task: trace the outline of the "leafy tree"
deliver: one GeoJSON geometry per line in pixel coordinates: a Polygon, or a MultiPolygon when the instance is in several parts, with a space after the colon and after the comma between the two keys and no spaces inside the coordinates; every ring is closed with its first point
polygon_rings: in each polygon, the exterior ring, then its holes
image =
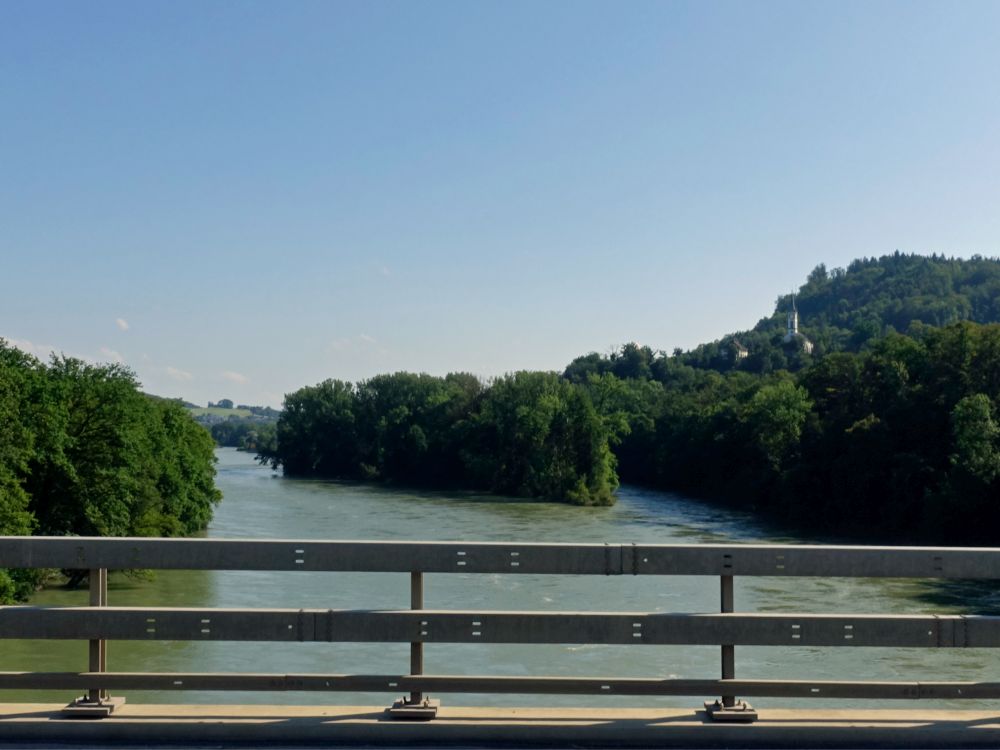
{"type": "Polygon", "coordinates": [[[954,440],[954,451],[950,457],[951,464],[960,470],[986,484],[991,483],[1000,473],[1000,452],[997,445],[997,439],[1000,431],[992,415],[992,407],[989,397],[981,392],[961,398],[952,411],[952,420],[954,440]]]}
{"type": "MultiPolygon", "coordinates": [[[[92,365],[68,357],[53,357],[47,366],[0,340],[0,534],[97,535],[147,535],[192,533],[204,528],[220,495],[214,484],[214,457],[211,437],[193,421],[181,404],[141,394],[133,373],[118,365],[92,365]]],[[[27,571],[0,571],[0,603],[25,598],[38,582],[38,573],[27,571]]]]}
{"type": "Polygon", "coordinates": [[[334,477],[353,477],[357,475],[360,459],[354,410],[355,396],[352,384],[337,380],[327,380],[315,386],[306,387],[286,396],[282,415],[277,424],[275,446],[260,449],[258,459],[270,463],[274,468],[283,467],[285,472],[291,475],[316,475],[334,477]]]}
{"type": "MultiPolygon", "coordinates": [[[[38,362],[0,341],[0,535],[25,535],[31,533],[35,525],[35,518],[29,509],[30,497],[21,485],[32,450],[34,435],[29,425],[24,422],[21,406],[29,389],[28,380],[33,377],[38,362]]],[[[36,577],[25,571],[11,571],[0,569],[0,603],[11,602],[25,597],[33,586],[36,577]]]]}
{"type": "Polygon", "coordinates": [[[494,381],[484,396],[482,407],[475,419],[477,427],[475,449],[465,454],[477,485],[502,493],[562,500],[584,505],[607,505],[613,502],[612,494],[617,485],[613,456],[608,445],[608,429],[603,419],[598,415],[585,391],[551,373],[519,372],[494,381]]]}
{"type": "Polygon", "coordinates": [[[564,372],[563,377],[572,382],[577,383],[584,383],[591,375],[600,375],[610,371],[610,363],[607,358],[595,352],[592,352],[588,354],[574,359],[567,367],[564,372]]]}
{"type": "Polygon", "coordinates": [[[781,380],[776,383],[762,386],[751,398],[741,414],[741,419],[754,435],[754,439],[768,465],[778,471],[797,454],[803,427],[812,405],[806,390],[789,380],[781,380]]]}

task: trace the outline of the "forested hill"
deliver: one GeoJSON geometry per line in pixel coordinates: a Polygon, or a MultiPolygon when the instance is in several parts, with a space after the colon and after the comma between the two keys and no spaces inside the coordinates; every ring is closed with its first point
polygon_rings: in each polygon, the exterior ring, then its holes
{"type": "Polygon", "coordinates": [[[798,370],[824,354],[841,351],[858,352],[891,332],[908,332],[915,323],[939,327],[964,320],[980,323],[1000,322],[1000,259],[975,256],[971,260],[947,258],[942,255],[924,256],[899,253],[880,257],[854,260],[846,269],[817,266],[795,293],[801,332],[815,344],[811,358],[781,345],[793,299],[791,293],[778,298],[773,314],[760,320],[752,330],[738,332],[679,354],[679,361],[698,368],[725,371],[735,368],[761,373],[782,369],[798,370]],[[748,356],[740,362],[733,354],[736,342],[747,349],[748,356]]]}
{"type": "Polygon", "coordinates": [[[854,262],[845,270],[817,267],[796,294],[801,332],[814,343],[811,353],[800,338],[784,342],[791,295],[779,299],[775,313],[751,330],[673,356],[631,343],[611,354],[581,356],[568,365],[563,377],[587,390],[599,414],[617,428],[616,458],[621,479],[749,507],[826,533],[857,535],[886,542],[993,543],[1000,520],[1000,324],[1000,261],[993,259],[960,260],[899,254],[854,262]]]}
{"type": "MultiPolygon", "coordinates": [[[[969,260],[897,253],[876,258],[855,260],[846,269],[834,269],[828,273],[822,264],[816,267],[798,293],[797,301],[801,316],[810,318],[816,328],[832,328],[848,335],[869,324],[883,333],[888,327],[903,332],[915,321],[940,327],[963,319],[983,323],[1000,322],[1000,259],[975,256],[969,260]]],[[[778,301],[779,310],[786,310],[791,301],[788,296],[778,301]]],[[[757,326],[763,328],[776,322],[773,317],[757,326]]]]}

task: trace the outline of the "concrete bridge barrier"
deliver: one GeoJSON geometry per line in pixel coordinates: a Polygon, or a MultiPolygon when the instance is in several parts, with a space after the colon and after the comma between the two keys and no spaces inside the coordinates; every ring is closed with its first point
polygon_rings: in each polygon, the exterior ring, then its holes
{"type": "Polygon", "coordinates": [[[88,670],[76,672],[0,672],[0,689],[74,689],[85,695],[58,716],[109,717],[104,728],[67,729],[75,724],[56,721],[53,706],[0,706],[0,732],[61,739],[63,731],[93,737],[149,732],[167,709],[136,705],[115,712],[128,690],[359,691],[404,695],[384,711],[371,709],[213,708],[221,722],[203,721],[203,706],[171,706],[165,734],[200,728],[207,740],[228,732],[236,738],[250,723],[266,735],[270,727],[297,727],[304,742],[322,736],[348,742],[484,742],[490,738],[601,745],[615,739],[620,744],[642,744],[667,735],[692,746],[756,742],[775,747],[806,727],[818,743],[833,744],[838,731],[855,746],[863,736],[885,745],[924,726],[919,743],[1000,743],[996,718],[984,712],[769,712],[762,717],[743,699],[754,696],[918,701],[922,699],[994,699],[1000,697],[1000,682],[775,680],[736,679],[735,647],[744,645],[849,647],[992,648],[1000,646],[1000,618],[974,615],[909,615],[737,612],[733,596],[734,576],[884,577],[1000,579],[1000,549],[766,545],[531,544],[519,543],[0,537],[0,567],[89,569],[90,607],[0,606],[0,639],[77,639],[91,642],[88,670]],[[106,592],[109,569],[172,569],[396,572],[410,576],[410,608],[397,610],[227,609],[110,606],[106,592]],[[423,578],[428,573],[630,576],[700,575],[718,578],[719,611],[694,613],[443,610],[424,610],[423,578]],[[393,642],[410,643],[409,669],[393,674],[124,673],[108,669],[107,643],[114,640],[393,642]],[[660,677],[425,674],[423,660],[424,643],[529,643],[649,645],[716,645],[721,649],[718,679],[669,679],[660,677]],[[428,693],[488,693],[659,696],[681,695],[708,698],[702,711],[597,709],[441,709],[428,693]],[[428,720],[436,728],[390,728],[392,719],[428,720]],[[757,724],[721,730],[718,724],[757,724]]]}

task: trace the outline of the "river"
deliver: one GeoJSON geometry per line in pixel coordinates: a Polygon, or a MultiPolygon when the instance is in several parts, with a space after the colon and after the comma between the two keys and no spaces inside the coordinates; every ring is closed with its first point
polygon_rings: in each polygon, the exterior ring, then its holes
{"type": "MultiPolygon", "coordinates": [[[[220,448],[217,483],[225,495],[207,532],[213,538],[263,538],[651,543],[810,542],[782,535],[747,514],[718,508],[667,493],[622,486],[613,508],[586,508],[466,494],[404,491],[363,484],[281,478],[236,450],[220,448]]],[[[160,571],[147,582],[113,574],[109,594],[111,605],[160,606],[332,608],[407,608],[410,582],[407,575],[298,572],[160,571]]],[[[709,612],[718,611],[718,578],[701,577],[573,577],[432,574],[425,576],[425,604],[428,608],[709,612]]],[[[716,677],[719,673],[719,647],[430,644],[425,647],[425,670],[430,673],[525,675],[716,677]]],[[[114,671],[196,671],[405,673],[409,667],[406,644],[162,642],[112,642],[109,648],[109,668],[114,671]]],[[[737,677],[760,679],[995,680],[1000,658],[997,650],[739,647],[736,651],[737,677]]],[[[943,613],[994,610],[997,598],[982,587],[943,589],[929,581],[768,578],[736,578],[736,610],[847,613],[943,613]]],[[[75,671],[87,668],[86,643],[65,641],[1,641],[0,670],[75,671]]],[[[149,692],[130,693],[127,700],[141,702],[345,703],[384,704],[390,696],[379,694],[149,692]]],[[[699,705],[695,697],[516,696],[447,695],[446,704],[545,705],[699,705]]],[[[37,594],[33,605],[85,605],[87,592],[50,588],[37,594]]],[[[1,700],[64,700],[68,693],[0,693],[1,700]]],[[[816,701],[809,705],[874,707],[869,701],[816,701]]],[[[755,706],[803,704],[789,699],[755,699],[755,706]]],[[[937,706],[976,704],[937,702],[937,706]]]]}

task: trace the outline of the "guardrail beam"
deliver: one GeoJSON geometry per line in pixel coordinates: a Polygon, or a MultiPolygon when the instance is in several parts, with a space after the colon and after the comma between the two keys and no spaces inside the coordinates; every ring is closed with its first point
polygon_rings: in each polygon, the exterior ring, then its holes
{"type": "Polygon", "coordinates": [[[201,608],[57,607],[0,606],[0,639],[136,640],[451,643],[529,643],[542,644],[796,646],[964,648],[1000,646],[1000,617],[955,615],[872,615],[737,613],[695,614],[515,611],[216,609],[201,608]]]}
{"type": "Polygon", "coordinates": [[[1000,580],[1000,548],[880,547],[837,545],[673,545],[508,543],[502,542],[437,542],[193,539],[86,537],[0,537],[0,568],[123,569],[294,570],[356,572],[398,572],[615,575],[724,575],[834,577],[955,578],[1000,580]]]}

